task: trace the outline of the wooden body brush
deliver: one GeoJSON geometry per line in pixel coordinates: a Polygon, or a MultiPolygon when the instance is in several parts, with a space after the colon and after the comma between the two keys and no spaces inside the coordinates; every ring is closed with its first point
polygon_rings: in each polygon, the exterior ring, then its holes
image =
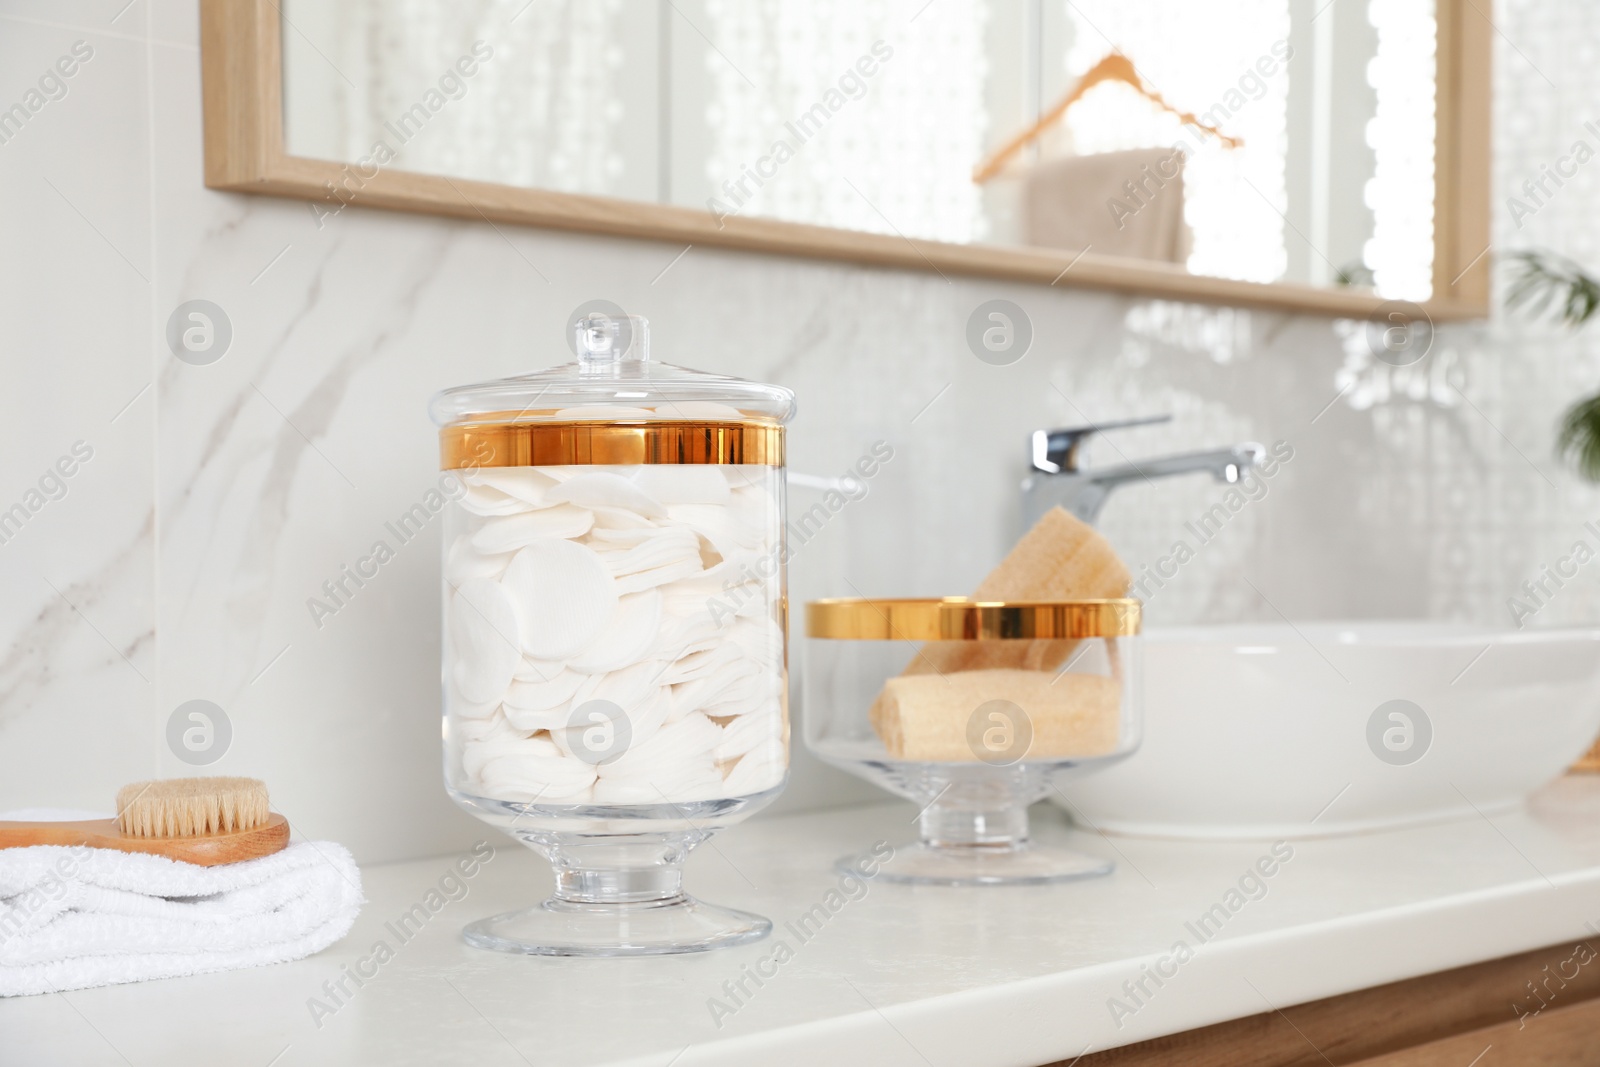
{"type": "Polygon", "coordinates": [[[38,845],[84,846],[161,855],[174,860],[210,867],[256,858],[282,850],[287,845],[291,831],[285,818],[269,810],[267,788],[260,780],[232,777],[204,777],[140,782],[123,787],[116,796],[117,817],[110,819],[52,822],[0,821],[0,849],[38,845]]]}

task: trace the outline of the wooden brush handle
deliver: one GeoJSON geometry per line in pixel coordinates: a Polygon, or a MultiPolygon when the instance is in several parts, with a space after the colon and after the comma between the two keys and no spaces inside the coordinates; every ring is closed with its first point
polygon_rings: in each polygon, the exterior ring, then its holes
{"type": "Polygon", "coordinates": [[[41,845],[81,846],[160,855],[175,860],[203,866],[213,866],[254,859],[280,851],[288,844],[291,829],[283,816],[273,813],[264,824],[243,831],[186,837],[138,837],[122,833],[113,819],[53,822],[28,822],[0,821],[0,849],[41,845]]]}

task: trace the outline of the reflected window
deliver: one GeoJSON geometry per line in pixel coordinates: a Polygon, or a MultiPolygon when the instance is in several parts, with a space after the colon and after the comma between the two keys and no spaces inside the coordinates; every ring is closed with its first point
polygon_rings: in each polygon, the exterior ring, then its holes
{"type": "Polygon", "coordinates": [[[1064,119],[1073,152],[1084,154],[1158,145],[1183,145],[1187,159],[1184,169],[1184,218],[1193,237],[1187,265],[1191,272],[1266,283],[1283,277],[1287,263],[1285,237],[1288,70],[1272,44],[1289,39],[1290,20],[1288,0],[1239,0],[1228,19],[1217,18],[1215,9],[1183,0],[1144,0],[1136,5],[1105,0],[1070,0],[1065,7],[1071,41],[1066,60],[1068,75],[1079,77],[1115,47],[1130,57],[1149,86],[1169,102],[1244,142],[1236,149],[1183,124],[1124,85],[1109,83],[1094,88],[1064,119]],[[1264,77],[1256,65],[1265,56],[1275,73],[1264,77]]]}

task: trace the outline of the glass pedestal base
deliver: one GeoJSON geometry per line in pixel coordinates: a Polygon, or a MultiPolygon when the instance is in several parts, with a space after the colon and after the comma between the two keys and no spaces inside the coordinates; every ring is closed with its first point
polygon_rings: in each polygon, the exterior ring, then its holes
{"type": "Polygon", "coordinates": [[[517,954],[580,957],[624,957],[700,952],[757,941],[772,931],[771,921],[761,916],[701,902],[683,892],[682,865],[692,848],[709,836],[710,829],[614,835],[578,835],[518,828],[513,824],[506,829],[553,864],[555,895],[534,906],[481,919],[463,928],[463,939],[474,947],[517,954]]]}
{"type": "MultiPolygon", "coordinates": [[[[896,847],[891,857],[880,862],[875,878],[894,883],[958,886],[977,885],[1034,885],[1064,882],[1109,875],[1116,867],[1111,861],[1054,844],[1034,842],[1029,835],[1028,807],[1048,789],[1048,771],[1030,768],[946,768],[931,765],[922,776],[904,776],[902,791],[921,801],[923,793],[931,797],[918,815],[919,840],[896,847]]],[[[859,856],[843,856],[835,863],[838,871],[858,871],[859,856]]]]}
{"type": "MultiPolygon", "coordinates": [[[[1009,847],[937,845],[920,841],[895,848],[894,856],[880,865],[876,879],[894,883],[956,886],[975,885],[1025,885],[1057,883],[1107,875],[1115,868],[1113,862],[1061,847],[1023,842],[1009,847]]],[[[836,870],[857,872],[858,856],[845,856],[836,862],[836,870]]]]}
{"type": "Polygon", "coordinates": [[[681,894],[669,899],[626,903],[592,903],[551,898],[532,908],[509,912],[474,922],[463,929],[463,940],[476,947],[511,953],[558,956],[616,957],[691,953],[757,941],[769,933],[773,924],[761,916],[705,903],[681,894]]]}

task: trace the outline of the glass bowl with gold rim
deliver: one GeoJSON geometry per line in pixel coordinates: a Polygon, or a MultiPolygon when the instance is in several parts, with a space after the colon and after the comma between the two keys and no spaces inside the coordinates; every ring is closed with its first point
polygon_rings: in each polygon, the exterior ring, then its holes
{"type": "Polygon", "coordinates": [[[765,918],[696,901],[683,893],[680,868],[689,851],[718,829],[746,818],[780,793],[788,774],[784,520],[784,427],[795,406],[787,389],[665,365],[651,359],[645,320],[603,307],[569,322],[576,361],[526,376],[445,390],[429,409],[441,429],[443,521],[443,720],[445,785],[457,804],[548,858],[556,874],[556,895],[534,907],[475,922],[464,931],[469,944],[511,952],[606,956],[696,951],[755,940],[771,929],[765,918]]]}
{"type": "MultiPolygon", "coordinates": [[[[879,876],[890,881],[949,885],[1050,883],[1110,873],[1112,862],[1030,836],[1027,808],[1050,794],[1063,776],[1089,772],[1131,755],[1140,741],[1140,601],[1132,599],[987,603],[966,599],[821,599],[806,604],[802,697],[806,742],[820,757],[917,804],[918,840],[896,847],[879,876]]],[[[858,857],[842,857],[841,870],[858,857]]]]}

